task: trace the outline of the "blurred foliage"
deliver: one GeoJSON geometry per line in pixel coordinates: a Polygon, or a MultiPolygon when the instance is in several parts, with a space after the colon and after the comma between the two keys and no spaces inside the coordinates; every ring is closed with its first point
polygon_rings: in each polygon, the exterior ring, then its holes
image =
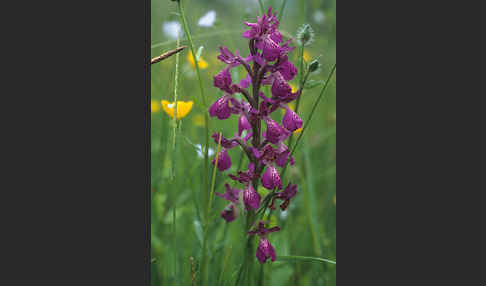
{"type": "MultiPolygon", "coordinates": [[[[172,152],[172,120],[162,109],[161,100],[173,102],[175,56],[152,66],[151,83],[153,107],[151,129],[152,166],[151,171],[152,200],[151,207],[151,238],[152,244],[151,285],[191,285],[191,263],[190,256],[194,258],[197,282],[202,243],[201,208],[203,204],[203,160],[198,154],[198,144],[204,145],[205,132],[202,114],[207,111],[198,103],[199,89],[193,62],[188,60],[189,50],[180,53],[178,100],[196,102],[189,113],[179,121],[176,149],[172,152]],[[172,163],[175,171],[175,179],[171,180],[172,163]]],[[[299,185],[298,194],[286,212],[276,211],[272,221],[283,229],[270,237],[278,255],[314,256],[336,261],[336,76],[334,76],[295,155],[296,164],[287,171],[286,178],[299,185]]],[[[204,82],[204,92],[210,105],[222,94],[212,84],[212,78],[225,66],[215,58],[219,55],[218,45],[228,46],[232,51],[238,49],[245,57],[248,53],[247,41],[240,36],[245,28],[244,21],[254,22],[259,11],[258,2],[251,0],[184,0],[185,10],[196,49],[203,45],[202,56],[207,65],[201,72],[204,82]],[[201,27],[197,25],[200,18],[212,9],[216,12],[216,23],[211,27],[201,27]]],[[[308,62],[320,55],[321,71],[310,78],[315,82],[325,81],[336,59],[336,2],[316,0],[289,0],[279,27],[285,36],[294,37],[299,27],[305,23],[310,24],[315,32],[315,41],[307,47],[305,57],[308,62]]],[[[234,285],[236,273],[243,259],[243,247],[245,243],[244,222],[241,217],[228,225],[219,215],[225,204],[224,200],[215,197],[211,211],[212,217],[209,234],[209,266],[208,285],[234,285]]],[[[336,265],[302,261],[278,261],[264,265],[264,285],[336,285],[336,265]]],[[[165,35],[162,28],[164,22],[179,21],[176,3],[168,0],[152,0],[151,18],[152,44],[152,58],[176,47],[176,42],[165,35]]],[[[233,184],[226,174],[236,172],[241,159],[241,153],[236,149],[229,151],[233,164],[231,169],[224,173],[217,172],[215,191],[224,192],[224,183],[233,184]]],[[[318,86],[304,91],[299,112],[305,124],[309,113],[322,87],[318,86]]],[[[234,116],[224,121],[210,118],[210,132],[219,131],[230,138],[235,132],[238,120],[234,116]]],[[[242,68],[232,70],[233,81],[239,81],[245,74],[242,68]]],[[[282,1],[262,1],[266,8],[271,5],[278,11],[282,1]]],[[[297,67],[297,49],[289,55],[297,67]]],[[[255,275],[259,275],[260,267],[255,264],[255,275]]],[[[215,150],[217,145],[211,140],[210,147],[215,150]]],[[[276,112],[277,119],[281,120],[282,114],[276,112]]],[[[181,44],[186,44],[186,40],[182,37],[181,44]]],[[[292,82],[297,86],[297,78],[292,82]]],[[[249,162],[241,162],[244,167],[249,162]]]]}

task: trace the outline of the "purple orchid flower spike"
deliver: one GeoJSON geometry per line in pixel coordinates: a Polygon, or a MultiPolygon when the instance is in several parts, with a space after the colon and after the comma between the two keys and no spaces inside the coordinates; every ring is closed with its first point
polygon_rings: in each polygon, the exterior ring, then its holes
{"type": "Polygon", "coordinates": [[[250,210],[250,208],[251,208],[256,211],[259,207],[261,198],[257,191],[254,189],[251,183],[248,183],[245,188],[243,192],[243,200],[246,210],[250,210]]]}
{"type": "Polygon", "coordinates": [[[260,221],[257,230],[249,231],[248,234],[253,235],[257,234],[260,238],[259,245],[256,254],[256,256],[260,263],[264,264],[269,257],[272,261],[276,261],[276,256],[274,248],[271,244],[267,238],[268,233],[279,231],[280,227],[277,226],[269,229],[265,228],[264,224],[260,221]]]}
{"type": "MultiPolygon", "coordinates": [[[[270,204],[261,204],[262,199],[257,190],[260,183],[265,188],[271,190],[282,190],[283,187],[278,168],[283,168],[288,164],[295,164],[289,149],[284,142],[293,132],[303,126],[303,120],[287,105],[301,95],[301,89],[294,93],[289,83],[299,72],[289,59],[289,53],[296,48],[291,46],[292,39],[285,39],[278,29],[279,22],[271,6],[266,13],[258,17],[255,23],[244,22],[248,29],[241,35],[248,39],[249,55],[244,59],[237,50],[233,53],[226,47],[219,46],[220,52],[217,58],[226,65],[213,79],[214,86],[225,93],[208,108],[210,115],[224,121],[233,114],[238,116],[237,132],[233,138],[224,138],[220,132],[214,133],[212,137],[216,143],[221,142],[222,149],[219,153],[217,163],[215,157],[212,161],[221,172],[231,167],[231,161],[227,150],[235,148],[244,151],[250,163],[247,170],[237,170],[237,174],[228,174],[231,180],[244,186],[242,191],[225,184],[226,190],[225,194],[215,193],[220,197],[230,202],[221,213],[221,217],[228,222],[234,221],[238,215],[238,204],[242,203],[249,215],[253,212],[265,212],[267,207],[274,209],[275,200],[281,200],[280,209],[285,210],[297,192],[297,185],[290,184],[282,191],[267,195],[265,202],[270,200],[270,204]],[[242,65],[248,73],[238,82],[233,82],[230,69],[242,65]],[[272,119],[272,113],[283,107],[286,111],[281,124],[272,119]],[[269,86],[272,93],[266,94],[261,90],[262,86],[269,86]],[[242,96],[233,96],[239,92],[242,96]]],[[[264,223],[260,221],[256,229],[247,233],[261,237],[256,253],[259,262],[264,263],[270,258],[274,262],[276,258],[275,251],[267,237],[269,233],[281,230],[277,227],[266,229],[264,223]]]]}

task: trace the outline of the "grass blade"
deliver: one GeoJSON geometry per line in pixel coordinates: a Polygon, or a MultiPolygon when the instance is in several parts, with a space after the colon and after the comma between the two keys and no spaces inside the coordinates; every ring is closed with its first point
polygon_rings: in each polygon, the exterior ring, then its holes
{"type": "Polygon", "coordinates": [[[265,12],[265,10],[262,0],[258,0],[259,5],[261,14],[263,15],[265,12]]]}
{"type": "Polygon", "coordinates": [[[278,22],[280,22],[283,15],[283,13],[285,9],[287,2],[287,0],[283,0],[282,4],[279,11],[277,11],[278,13],[278,22]]]}
{"type": "Polygon", "coordinates": [[[298,256],[277,256],[277,261],[302,261],[313,262],[328,263],[336,265],[336,261],[331,260],[318,257],[298,256]]]}

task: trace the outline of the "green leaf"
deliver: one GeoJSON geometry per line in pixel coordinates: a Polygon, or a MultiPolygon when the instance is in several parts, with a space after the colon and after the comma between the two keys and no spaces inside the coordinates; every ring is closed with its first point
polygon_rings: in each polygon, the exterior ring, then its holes
{"type": "Polygon", "coordinates": [[[322,80],[317,81],[315,80],[308,80],[305,84],[304,88],[307,89],[311,89],[318,86],[323,85],[325,82],[322,80]]]}

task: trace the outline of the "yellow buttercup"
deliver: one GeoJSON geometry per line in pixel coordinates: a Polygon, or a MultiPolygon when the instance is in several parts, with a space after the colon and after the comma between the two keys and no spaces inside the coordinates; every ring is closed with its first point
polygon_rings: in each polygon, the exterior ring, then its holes
{"type": "MultiPolygon", "coordinates": [[[[191,110],[193,106],[193,101],[183,102],[185,101],[177,101],[177,119],[180,119],[185,117],[191,110]]],[[[174,116],[174,112],[175,106],[174,102],[170,102],[166,100],[161,100],[163,110],[171,117],[173,118],[174,116]]]]}
{"type": "MultiPolygon", "coordinates": [[[[200,69],[204,69],[208,68],[209,64],[200,56],[198,61],[198,65],[200,69]]],[[[187,59],[192,67],[194,68],[196,67],[192,52],[190,50],[187,57],[187,59]]]]}

